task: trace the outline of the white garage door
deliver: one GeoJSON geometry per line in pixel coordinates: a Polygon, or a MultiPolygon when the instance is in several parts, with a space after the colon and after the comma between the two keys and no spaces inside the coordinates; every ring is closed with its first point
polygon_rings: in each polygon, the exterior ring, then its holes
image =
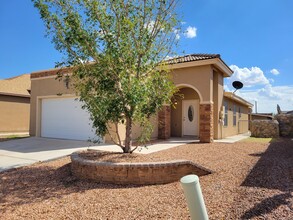
{"type": "Polygon", "coordinates": [[[41,137],[57,138],[66,139],[80,140],[99,139],[95,134],[92,128],[92,122],[91,124],[89,113],[85,110],[81,108],[81,103],[73,98],[54,98],[50,99],[42,99],[41,126],[41,137]]]}

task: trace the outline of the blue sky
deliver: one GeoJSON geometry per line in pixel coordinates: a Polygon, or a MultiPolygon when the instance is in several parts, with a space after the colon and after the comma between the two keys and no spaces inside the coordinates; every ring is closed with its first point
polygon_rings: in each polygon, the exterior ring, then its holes
{"type": "MultiPolygon", "coordinates": [[[[235,72],[232,78],[225,80],[225,89],[229,91],[233,90],[231,86],[232,81],[239,80],[244,83],[244,88],[236,93],[251,102],[258,101],[258,112],[276,112],[276,104],[280,104],[282,110],[293,110],[293,79],[292,75],[293,55],[293,0],[247,0],[243,1],[227,0],[182,0],[179,12],[182,16],[184,33],[180,34],[180,51],[187,53],[219,53],[223,59],[235,72]]],[[[45,29],[37,11],[33,6],[30,0],[2,0],[0,4],[0,75],[1,79],[35,71],[54,67],[56,61],[60,60],[61,56],[54,48],[49,39],[44,37],[45,29]]]]}

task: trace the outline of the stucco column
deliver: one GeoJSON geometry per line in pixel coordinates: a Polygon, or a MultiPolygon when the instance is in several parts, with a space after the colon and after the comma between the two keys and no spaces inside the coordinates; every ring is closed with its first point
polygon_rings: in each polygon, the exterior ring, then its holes
{"type": "Polygon", "coordinates": [[[209,103],[210,104],[200,104],[200,128],[199,130],[200,142],[209,143],[213,142],[213,138],[214,136],[213,132],[214,132],[213,113],[213,104],[209,103]]]}
{"type": "Polygon", "coordinates": [[[171,134],[171,106],[169,105],[164,105],[161,110],[158,114],[158,138],[161,139],[166,139],[170,138],[171,134]]]}

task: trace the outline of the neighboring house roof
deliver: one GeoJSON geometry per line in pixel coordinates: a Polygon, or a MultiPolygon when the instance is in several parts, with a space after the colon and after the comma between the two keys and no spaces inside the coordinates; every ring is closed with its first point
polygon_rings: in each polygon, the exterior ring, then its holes
{"type": "Polygon", "coordinates": [[[252,104],[244,99],[238,96],[231,92],[224,92],[224,96],[236,102],[240,103],[249,107],[252,108],[253,104],[252,104]]]}
{"type": "Polygon", "coordinates": [[[273,117],[273,113],[252,113],[255,115],[260,115],[269,116],[273,117]]]}
{"type": "Polygon", "coordinates": [[[30,90],[31,83],[30,78],[30,74],[25,74],[18,76],[1,80],[0,81],[0,94],[4,95],[17,96],[26,97],[30,97],[28,90],[30,90]]]}
{"type": "Polygon", "coordinates": [[[269,119],[273,119],[273,114],[271,113],[253,113],[250,115],[257,117],[269,119]]]}
{"type": "Polygon", "coordinates": [[[189,55],[180,56],[166,60],[165,62],[169,65],[171,65],[173,69],[180,68],[196,66],[203,65],[213,65],[220,69],[224,74],[225,77],[230,77],[233,73],[233,72],[230,68],[221,58],[220,54],[187,54],[189,55]]]}

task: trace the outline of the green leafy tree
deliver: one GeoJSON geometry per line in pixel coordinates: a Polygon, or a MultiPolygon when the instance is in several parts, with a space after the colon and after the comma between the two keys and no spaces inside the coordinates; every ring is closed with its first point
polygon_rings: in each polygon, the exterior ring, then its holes
{"type": "Polygon", "coordinates": [[[47,35],[51,37],[56,49],[64,54],[63,62],[58,63],[58,67],[71,67],[73,73],[71,78],[85,108],[89,111],[96,133],[102,136],[109,134],[113,141],[122,148],[123,152],[130,153],[134,150],[131,148],[132,138],[132,130],[134,123],[141,125],[142,131],[139,140],[142,144],[149,140],[153,129],[150,122],[150,117],[155,114],[165,103],[169,103],[172,96],[176,90],[170,78],[167,67],[162,61],[173,51],[177,41],[179,24],[175,10],[177,4],[177,0],[32,0],[46,26],[47,35]],[[119,134],[119,126],[122,122],[126,127],[125,142],[121,141],[119,134]],[[113,135],[112,129],[115,131],[113,135]]]}

